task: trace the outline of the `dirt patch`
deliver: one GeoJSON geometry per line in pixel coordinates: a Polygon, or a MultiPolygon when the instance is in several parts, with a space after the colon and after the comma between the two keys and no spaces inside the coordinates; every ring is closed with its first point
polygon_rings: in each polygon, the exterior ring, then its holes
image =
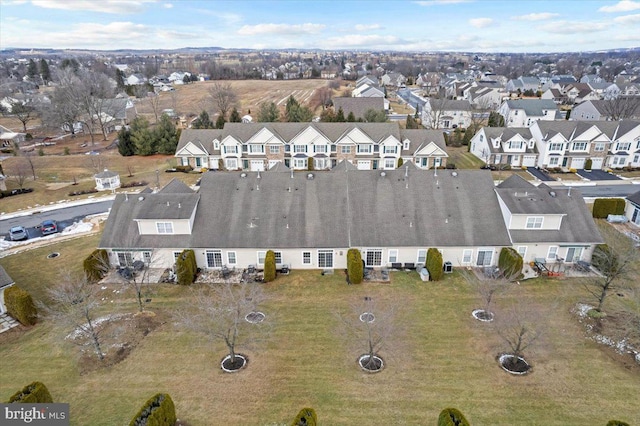
{"type": "Polygon", "coordinates": [[[148,335],[167,322],[167,314],[160,309],[153,312],[149,311],[140,313],[115,316],[99,323],[98,328],[102,338],[101,347],[104,354],[104,360],[99,360],[89,339],[83,335],[69,337],[81,347],[78,363],[78,367],[81,374],[85,374],[114,365],[124,360],[140,343],[148,335]]]}

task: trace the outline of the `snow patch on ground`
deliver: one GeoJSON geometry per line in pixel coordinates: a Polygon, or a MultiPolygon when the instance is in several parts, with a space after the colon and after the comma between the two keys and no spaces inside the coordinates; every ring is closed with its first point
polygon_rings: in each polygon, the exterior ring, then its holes
{"type": "MultiPolygon", "coordinates": [[[[91,322],[94,328],[95,328],[108,321],[116,320],[124,317],[131,316],[130,312],[123,314],[113,314],[98,318],[91,322]]],[[[66,339],[70,339],[74,340],[83,337],[88,337],[86,332],[82,328],[88,328],[90,324],[86,323],[85,324],[77,328],[72,332],[65,337],[66,339]]]]}

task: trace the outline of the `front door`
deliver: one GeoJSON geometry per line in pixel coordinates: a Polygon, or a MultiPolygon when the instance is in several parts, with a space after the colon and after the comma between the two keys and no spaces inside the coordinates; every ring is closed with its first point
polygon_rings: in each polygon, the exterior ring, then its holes
{"type": "Polygon", "coordinates": [[[638,208],[634,208],[631,221],[635,224],[638,225],[640,225],[640,209],[638,208]]]}
{"type": "Polygon", "coordinates": [[[566,167],[568,163],[569,158],[568,157],[564,157],[566,158],[563,158],[562,165],[562,167],[566,167]]]}

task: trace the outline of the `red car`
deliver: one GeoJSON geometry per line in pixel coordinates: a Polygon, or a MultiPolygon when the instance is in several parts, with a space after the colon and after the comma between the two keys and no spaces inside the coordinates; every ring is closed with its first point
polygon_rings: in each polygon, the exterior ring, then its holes
{"type": "Polygon", "coordinates": [[[55,233],[59,232],[58,231],[57,225],[56,221],[52,220],[47,220],[43,221],[40,227],[43,236],[55,233]]]}

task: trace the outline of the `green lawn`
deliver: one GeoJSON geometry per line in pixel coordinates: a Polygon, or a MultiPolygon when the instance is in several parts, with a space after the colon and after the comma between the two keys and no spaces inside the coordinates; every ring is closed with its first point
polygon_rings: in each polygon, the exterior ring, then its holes
{"type": "MultiPolygon", "coordinates": [[[[192,425],[263,425],[288,424],[303,406],[315,408],[321,424],[340,425],[434,424],[441,409],[452,406],[461,410],[473,425],[535,424],[540,425],[603,425],[613,417],[634,424],[640,424],[640,368],[624,368],[609,350],[584,338],[583,330],[569,311],[577,300],[588,300],[579,281],[551,279],[528,281],[514,287],[497,302],[503,306],[517,300],[529,305],[542,307],[548,314],[540,325],[545,330],[541,342],[526,353],[534,371],[526,377],[514,377],[500,370],[494,357],[503,349],[491,326],[475,321],[469,313],[481,303],[468,285],[456,272],[437,283],[422,283],[416,273],[392,272],[390,284],[367,284],[347,286],[340,270],[331,276],[322,276],[319,271],[295,271],[264,286],[269,299],[261,311],[267,313],[268,333],[264,341],[252,348],[238,348],[250,357],[247,369],[235,374],[222,374],[218,364],[226,352],[222,344],[205,341],[201,336],[182,331],[170,320],[153,332],[120,364],[80,376],[76,363],[78,348],[61,339],[67,332],[45,321],[21,335],[0,336],[0,400],[5,400],[18,389],[36,379],[46,383],[55,401],[71,403],[71,425],[114,425],[127,423],[140,407],[154,392],[168,392],[175,402],[178,418],[192,425]],[[380,374],[364,374],[356,365],[356,358],[361,352],[345,341],[336,312],[350,311],[348,307],[366,296],[399,304],[395,336],[382,351],[387,367],[380,374]]],[[[78,267],[77,261],[92,250],[98,236],[54,247],[61,255],[58,262],[43,258],[53,247],[3,258],[0,262],[20,285],[42,300],[45,288],[56,284],[57,266],[78,267]]],[[[188,289],[159,284],[150,309],[168,312],[179,306],[188,289]]],[[[134,299],[106,290],[103,311],[134,311],[134,299]]]]}
{"type": "Polygon", "coordinates": [[[484,165],[484,161],[467,151],[467,146],[456,147],[448,146],[447,151],[449,155],[448,162],[449,164],[454,163],[458,169],[478,169],[484,165]]]}

